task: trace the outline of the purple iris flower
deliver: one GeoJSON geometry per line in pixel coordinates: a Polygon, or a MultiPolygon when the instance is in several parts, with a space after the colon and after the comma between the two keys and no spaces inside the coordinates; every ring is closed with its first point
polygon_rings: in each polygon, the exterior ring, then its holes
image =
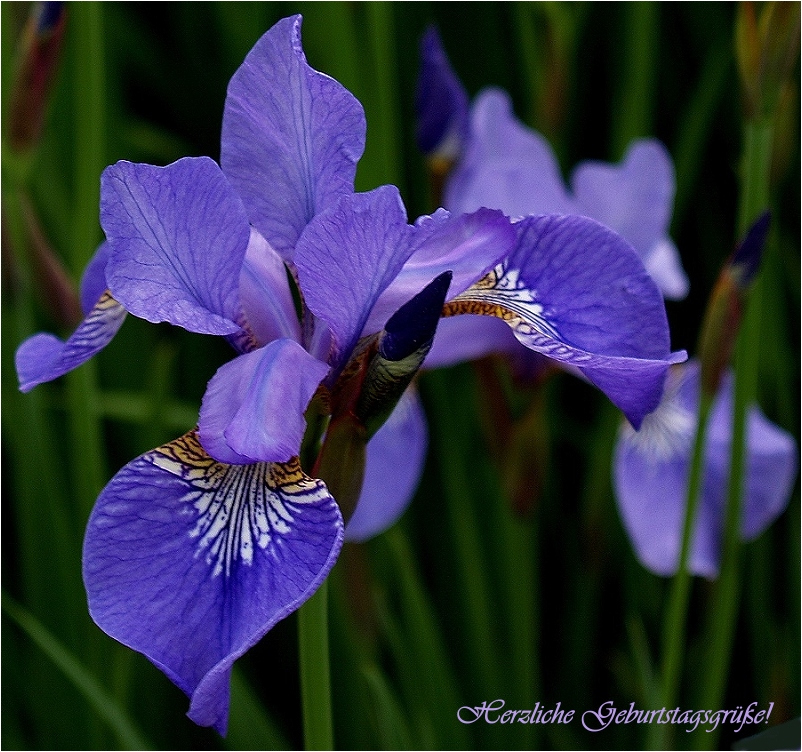
{"type": "Polygon", "coordinates": [[[498,318],[521,343],[555,360],[574,365],[618,403],[635,426],[658,404],[668,366],[685,355],[670,353],[662,297],[632,248],[609,229],[582,217],[538,216],[514,224],[497,209],[458,215],[441,210],[410,225],[397,189],[387,185],[365,194],[353,193],[354,172],[364,146],[365,123],[361,105],[342,85],[308,66],[301,47],[299,15],[279,22],[258,41],[230,82],[223,119],[221,165],[205,157],[182,159],[165,167],[120,162],[104,170],[101,182],[101,222],[107,239],[90,263],[81,288],[87,318],[65,342],[49,334],[37,334],[18,348],[17,369],[23,391],[75,368],[106,346],[128,312],[152,322],[166,321],[190,331],[226,337],[238,354],[210,379],[195,430],[126,464],[102,491],[89,520],[84,547],[84,576],[91,614],[103,631],[145,655],[190,697],[190,719],[226,732],[232,663],[315,591],[335,563],[345,536],[359,541],[384,530],[400,515],[413,493],[425,456],[426,426],[411,380],[428,351],[440,315],[498,318]],[[368,436],[364,482],[349,524],[323,481],[306,473],[298,460],[304,446],[315,454],[323,441],[305,422],[310,411],[328,417],[331,435],[339,418],[354,418],[368,436]]]}
{"type": "Polygon", "coordinates": [[[459,157],[445,187],[444,206],[454,212],[472,211],[481,206],[499,208],[512,217],[546,213],[575,214],[592,217],[619,233],[636,249],[666,298],[679,300],[687,295],[688,281],[668,232],[675,188],[673,166],[666,148],[656,139],[644,139],[633,142],[620,165],[587,160],[576,167],[571,179],[570,190],[565,186],[556,157],[545,138],[515,118],[508,93],[494,87],[481,91],[468,109],[468,96],[451,68],[436,30],[428,29],[421,42],[422,63],[418,87],[418,144],[426,153],[439,152],[449,143],[448,152],[459,157]]]}
{"type": "MultiPolygon", "coordinates": [[[[622,426],[614,453],[613,475],[616,498],[623,522],[638,558],[645,567],[656,574],[667,576],[676,572],[680,554],[688,478],[697,420],[700,385],[700,365],[694,360],[672,369],[666,383],[666,391],[659,407],[645,418],[638,432],[627,425],[622,426]]],[[[744,540],[752,540],[761,534],[787,507],[797,472],[798,451],[793,437],[766,419],[756,404],[747,412],[747,445],[741,535],[744,540]]],[[[731,451],[733,383],[732,374],[727,374],[722,381],[714,401],[707,429],[702,487],[688,563],[690,573],[706,577],[715,577],[719,569],[731,451]]]]}

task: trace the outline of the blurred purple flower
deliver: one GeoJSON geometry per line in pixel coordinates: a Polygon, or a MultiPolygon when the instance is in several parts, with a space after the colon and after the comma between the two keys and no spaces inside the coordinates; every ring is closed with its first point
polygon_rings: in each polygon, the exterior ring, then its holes
{"type": "MultiPolygon", "coordinates": [[[[453,212],[472,211],[481,206],[501,209],[514,220],[546,214],[587,216],[614,230],[636,250],[640,263],[632,261],[631,274],[642,264],[666,298],[683,298],[689,286],[674,245],[667,234],[674,192],[673,166],[665,147],[653,138],[634,142],[620,165],[588,161],[575,168],[569,192],[565,185],[555,156],[546,139],[514,118],[508,93],[496,88],[483,89],[469,107],[467,94],[452,70],[436,29],[428,29],[422,40],[417,102],[419,147],[431,156],[439,155],[445,143],[454,167],[445,183],[443,205],[453,212]]],[[[504,355],[516,373],[523,381],[548,372],[552,364],[539,353],[524,349],[500,321],[463,319],[442,322],[426,365],[443,366],[496,353],[504,355]]],[[[614,274],[594,278],[607,261],[586,245],[583,260],[574,268],[577,288],[587,286],[611,300],[625,294],[614,274]]],[[[566,360],[562,367],[599,385],[589,372],[566,360]]],[[[555,267],[565,263],[565,258],[556,255],[548,261],[555,267]]],[[[633,327],[631,333],[640,346],[640,336],[649,336],[633,327]]],[[[608,393],[636,427],[639,423],[608,393]]],[[[655,349],[665,354],[667,344],[655,349]]]]}
{"type": "Polygon", "coordinates": [[[230,82],[223,120],[221,166],[206,157],[182,159],[165,167],[120,162],[104,170],[101,182],[101,223],[107,238],[87,269],[81,293],[88,317],[65,343],[49,334],[37,334],[18,348],[17,367],[23,391],[58,377],[92,357],[111,340],[127,312],[153,322],[166,321],[190,331],[225,336],[238,352],[209,382],[195,430],[130,462],[103,489],[89,521],[84,548],[84,575],[92,618],[111,636],[144,654],[191,698],[190,719],[226,731],[232,662],[316,591],[336,561],[345,534],[360,540],[384,530],[404,511],[421,471],[426,444],[425,423],[415,393],[405,389],[427,352],[440,314],[494,316],[524,345],[562,363],[572,364],[609,395],[636,426],[658,402],[669,365],[685,356],[670,353],[663,300],[632,249],[613,232],[584,217],[531,216],[513,225],[499,210],[482,209],[460,216],[441,210],[410,225],[397,188],[387,185],[365,194],[353,193],[354,171],[364,145],[365,123],[360,103],[336,81],[308,67],[301,46],[299,16],[280,21],[259,40],[230,82]],[[311,403],[332,414],[327,442],[342,414],[367,437],[365,479],[349,529],[343,530],[342,512],[324,483],[302,472],[298,456],[305,439],[317,451],[321,438],[306,436],[305,412],[311,403]]]}
{"type": "Polygon", "coordinates": [[[492,87],[479,93],[468,111],[468,97],[451,68],[437,32],[429,28],[421,43],[422,62],[417,95],[419,145],[427,154],[449,142],[449,153],[460,156],[445,188],[443,205],[453,212],[472,211],[482,206],[500,209],[513,218],[536,214],[577,214],[594,218],[619,233],[634,247],[667,299],[681,299],[687,295],[688,281],[668,232],[675,187],[672,160],[662,143],[651,138],[633,142],[620,166],[590,160],[577,166],[572,176],[570,192],[565,186],[554,153],[544,137],[523,125],[513,114],[508,93],[492,87]]]}
{"type": "MultiPolygon", "coordinates": [[[[638,432],[627,425],[622,426],[615,448],[613,474],[615,493],[621,517],[638,559],[648,569],[658,575],[668,576],[676,573],[680,554],[688,478],[697,420],[700,385],[700,365],[695,359],[672,370],[666,384],[666,393],[659,407],[645,418],[638,432]]],[[[743,540],[752,540],[761,534],[786,508],[797,473],[798,448],[790,435],[766,419],[757,406],[752,406],[747,415],[747,457],[742,512],[741,533],[743,540]]],[[[726,374],[714,402],[707,429],[701,494],[689,557],[689,571],[699,576],[716,577],[719,567],[731,450],[733,382],[732,375],[726,374]]]]}

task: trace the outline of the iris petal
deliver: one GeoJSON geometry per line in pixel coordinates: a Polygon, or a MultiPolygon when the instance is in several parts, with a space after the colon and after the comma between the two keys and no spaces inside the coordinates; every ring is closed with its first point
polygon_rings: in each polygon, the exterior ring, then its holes
{"type": "Polygon", "coordinates": [[[670,220],[674,194],[674,177],[671,159],[664,146],[656,140],[645,139],[634,142],[629,148],[620,165],[596,161],[586,161],[577,166],[572,177],[572,186],[580,214],[592,217],[619,233],[644,257],[665,234],[670,220]]]}
{"type": "Polygon", "coordinates": [[[472,314],[497,316],[508,323],[520,342],[552,359],[576,368],[607,394],[635,426],[658,405],[669,364],[685,360],[685,353],[670,353],[668,328],[662,297],[634,250],[612,231],[585,217],[530,216],[517,223],[519,230],[517,249],[489,275],[445,306],[445,315],[472,314]]]}
{"type": "Polygon", "coordinates": [[[397,188],[388,184],[369,192],[342,197],[336,208],[317,216],[308,226],[299,240],[295,258],[301,290],[306,304],[313,313],[328,324],[336,344],[336,352],[331,361],[335,369],[349,357],[379,296],[395,278],[414,249],[415,229],[406,223],[406,212],[397,188]]]}
{"type": "Polygon", "coordinates": [[[306,225],[316,214],[333,205],[341,195],[352,192],[356,165],[364,149],[366,125],[363,109],[357,99],[338,82],[307,65],[300,38],[301,16],[294,16],[278,22],[256,44],[230,81],[222,125],[221,164],[226,175],[242,198],[251,222],[285,259],[291,259],[296,241],[306,225]]]}
{"type": "Polygon", "coordinates": [[[248,222],[243,206],[226,181],[218,166],[209,158],[184,158],[166,167],[120,162],[104,170],[101,180],[101,221],[112,250],[106,269],[108,284],[114,295],[130,313],[152,322],[167,321],[193,332],[226,335],[240,331],[236,321],[240,318],[239,277],[250,234],[248,222]]]}
{"type": "MultiPolygon", "coordinates": [[[[757,405],[751,405],[747,412],[747,449],[744,502],[742,520],[742,535],[747,541],[757,537],[786,508],[798,470],[798,450],[792,436],[766,418],[757,405]]],[[[727,373],[723,378],[713,406],[708,431],[708,464],[721,474],[721,487],[725,488],[729,469],[732,435],[733,393],[734,385],[732,373],[727,373]]],[[[689,367],[687,397],[695,405],[698,398],[698,373],[689,367]]]]}
{"type": "Polygon", "coordinates": [[[424,368],[435,368],[453,365],[464,361],[473,360],[494,353],[504,354],[511,356],[515,351],[523,349],[510,328],[503,319],[479,315],[460,315],[445,318],[440,321],[433,345],[424,363],[424,368]]]}
{"type": "Polygon", "coordinates": [[[241,274],[240,289],[244,309],[247,321],[259,344],[265,344],[279,338],[290,338],[300,342],[301,330],[288,279],[286,266],[280,256],[256,230],[252,228],[251,236],[241,274]]]}
{"type": "Polygon", "coordinates": [[[666,237],[653,246],[649,254],[643,259],[647,271],[662,291],[666,299],[673,300],[681,300],[685,298],[689,291],[690,284],[682,266],[679,252],[671,239],[666,237]]]}
{"type": "Polygon", "coordinates": [[[434,278],[448,270],[452,275],[448,298],[452,298],[480,279],[514,248],[516,240],[516,230],[507,217],[498,210],[481,209],[470,214],[452,215],[442,209],[432,215],[419,218],[415,223],[412,240],[414,251],[398,274],[376,301],[362,334],[372,333],[381,329],[393,313],[426,286],[434,278]]]}
{"type": "Polygon", "coordinates": [[[106,266],[111,253],[111,248],[107,242],[102,242],[85,268],[81,278],[80,291],[81,303],[84,314],[88,315],[108,288],[105,272],[106,266]]]}
{"type": "MultiPolygon", "coordinates": [[[[614,453],[613,476],[617,502],[623,522],[639,560],[654,573],[667,576],[676,572],[679,558],[689,470],[696,426],[699,394],[699,364],[693,361],[673,370],[667,382],[666,393],[658,408],[645,419],[639,432],[627,427],[621,429],[614,453]]],[[[763,532],[786,508],[798,469],[797,448],[791,436],[767,420],[755,405],[747,412],[747,455],[741,534],[748,541],[763,532]]],[[[725,378],[714,402],[707,430],[701,494],[689,560],[689,571],[698,575],[715,578],[719,568],[728,482],[732,436],[732,375],[725,378]]]]}
{"type": "Polygon", "coordinates": [[[328,366],[308,353],[294,340],[280,339],[228,362],[220,368],[210,381],[200,411],[199,430],[202,444],[211,455],[220,461],[238,464],[259,461],[283,462],[298,454],[306,425],[304,412],[319,383],[328,371],[328,366]]]}
{"type": "Polygon", "coordinates": [[[17,351],[15,361],[21,391],[27,392],[39,384],[55,379],[81,365],[100,351],[109,343],[121,326],[126,316],[126,310],[106,291],[101,297],[72,335],[64,342],[53,335],[45,333],[36,334],[21,344],[17,351]]]}
{"type": "Polygon", "coordinates": [[[659,141],[652,139],[633,141],[620,165],[591,161],[583,162],[576,168],[572,177],[572,186],[576,203],[576,213],[592,217],[622,235],[635,249],[647,265],[653,255],[660,254],[652,262],[656,281],[668,298],[680,298],[687,294],[687,281],[673,245],[667,236],[675,190],[674,172],[670,155],[659,141]],[[669,262],[673,262],[671,267],[672,275],[662,284],[667,275],[669,262]],[[673,248],[674,255],[668,255],[673,248]]]}
{"type": "Polygon", "coordinates": [[[573,201],[567,191],[555,156],[547,141],[538,133],[522,125],[513,114],[509,94],[499,89],[491,88],[479,93],[472,107],[470,138],[463,157],[449,180],[445,193],[445,207],[456,213],[473,211],[481,207],[497,208],[514,218],[534,213],[573,213],[573,201]]]}
{"type": "Polygon", "coordinates": [[[188,716],[199,725],[213,726],[223,735],[227,729],[230,678],[232,662],[258,641],[271,627],[305,602],[327,576],[339,553],[343,534],[341,513],[322,482],[303,475],[296,459],[286,464],[225,465],[205,454],[194,432],[141,456],[122,469],[102,492],[90,518],[84,545],[83,569],[91,616],[111,637],[143,653],[192,699],[188,716]]]}
{"type": "Polygon", "coordinates": [[[345,535],[346,540],[360,542],[379,534],[395,524],[411,502],[423,471],[428,441],[428,432],[423,408],[415,386],[408,388],[385,423],[368,442],[363,487],[355,512],[346,526],[345,535]]]}

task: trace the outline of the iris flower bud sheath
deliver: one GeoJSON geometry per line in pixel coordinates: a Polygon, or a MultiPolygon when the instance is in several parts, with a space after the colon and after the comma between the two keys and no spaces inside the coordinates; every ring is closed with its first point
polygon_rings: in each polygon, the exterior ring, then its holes
{"type": "Polygon", "coordinates": [[[789,79],[799,52],[800,38],[800,8],[798,3],[778,2],[759,3],[744,2],[739,4],[736,25],[736,48],[738,67],[741,79],[745,113],[748,120],[759,120],[774,112],[781,93],[789,79]],[[759,16],[756,9],[759,4],[760,10],[759,16]]]}
{"type": "Polygon", "coordinates": [[[340,506],[344,519],[348,521],[356,508],[363,486],[367,443],[388,418],[424,361],[433,341],[452,274],[446,270],[390,317],[383,331],[376,337],[372,337],[354,357],[338,381],[339,388],[333,396],[334,413],[313,472],[314,476],[323,479],[340,506]]]}
{"type": "Polygon", "coordinates": [[[700,335],[699,356],[701,363],[701,381],[703,394],[711,397],[716,393],[722,377],[730,361],[743,314],[746,294],[757,273],[770,223],[770,212],[764,212],[751,227],[742,241],[723,267],[709,299],[700,335]]]}

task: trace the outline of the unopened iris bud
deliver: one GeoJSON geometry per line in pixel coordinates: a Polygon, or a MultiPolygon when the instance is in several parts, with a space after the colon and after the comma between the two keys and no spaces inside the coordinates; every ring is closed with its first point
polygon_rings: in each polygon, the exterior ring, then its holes
{"type": "Polygon", "coordinates": [[[364,422],[370,436],[382,425],[421,366],[431,347],[453,273],[448,271],[438,276],[420,292],[396,311],[387,322],[379,340],[377,353],[370,362],[356,407],[356,414],[364,422]]]}
{"type": "Polygon", "coordinates": [[[728,273],[732,278],[735,284],[741,291],[745,291],[752,283],[759,268],[770,224],[770,212],[765,210],[752,225],[724,268],[722,273],[728,273]]]}
{"type": "Polygon", "coordinates": [[[421,352],[425,347],[424,357],[430,348],[442,310],[443,305],[452,277],[452,272],[448,271],[440,275],[390,317],[380,338],[379,349],[381,356],[389,361],[400,361],[421,352]]]}
{"type": "Polygon", "coordinates": [[[453,273],[449,271],[441,274],[391,316],[377,339],[373,338],[356,354],[341,376],[332,398],[332,416],[313,471],[314,476],[323,479],[337,502],[346,521],[352,516],[358,502],[364,478],[367,443],[388,418],[422,364],[431,347],[453,273]]]}
{"type": "Polygon", "coordinates": [[[757,273],[769,228],[770,216],[768,211],[762,214],[749,229],[746,235],[722,269],[709,299],[701,332],[699,354],[702,366],[701,382],[703,393],[711,396],[715,394],[723,374],[729,363],[743,313],[746,294],[757,273]]]}
{"type": "Polygon", "coordinates": [[[20,152],[29,150],[38,143],[42,129],[48,95],[56,73],[64,32],[66,15],[65,4],[60,2],[35,3],[23,33],[9,110],[9,135],[11,148],[20,152]]]}

